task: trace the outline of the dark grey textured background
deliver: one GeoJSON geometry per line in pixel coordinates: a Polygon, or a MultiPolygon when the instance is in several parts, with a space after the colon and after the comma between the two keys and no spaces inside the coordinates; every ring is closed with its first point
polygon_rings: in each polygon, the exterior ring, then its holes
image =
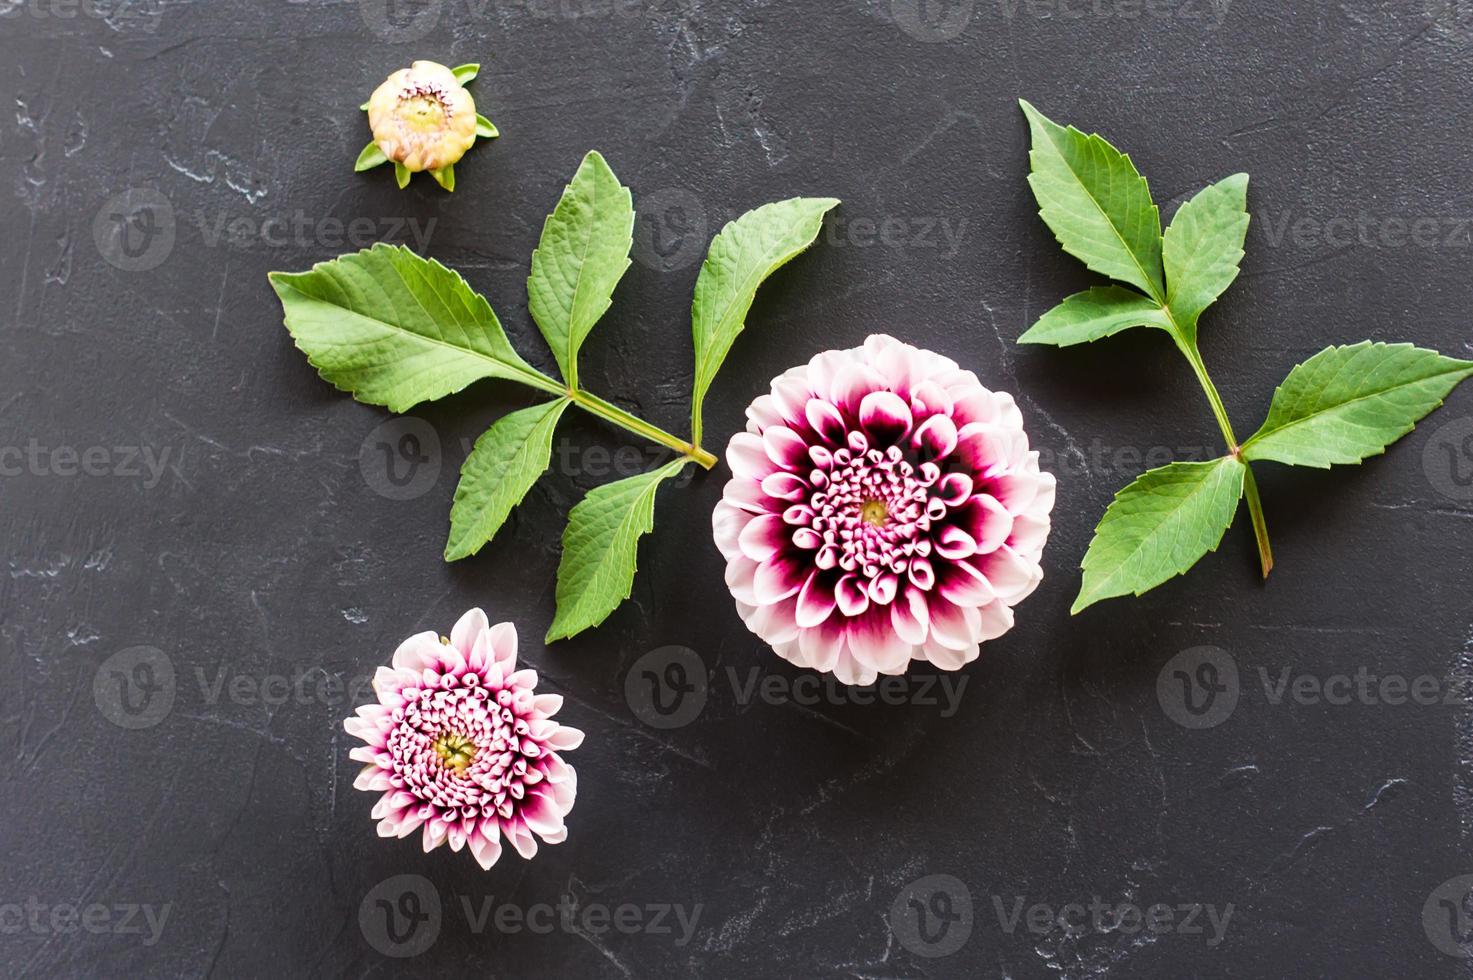
{"type": "Polygon", "coordinates": [[[1254,218],[1243,277],[1203,323],[1203,349],[1241,434],[1252,430],[1288,367],[1327,344],[1375,337],[1469,355],[1473,6],[1461,0],[1282,4],[1265,0],[705,0],[443,0],[425,3],[0,0],[0,264],[0,518],[6,549],[0,581],[0,972],[8,976],[494,975],[499,976],[1465,976],[1441,883],[1473,870],[1473,627],[1467,595],[1473,556],[1473,391],[1464,390],[1383,458],[1334,474],[1259,468],[1279,568],[1266,588],[1256,581],[1246,520],[1187,579],[1068,618],[1078,561],[1104,505],[1150,453],[1218,453],[1216,430],[1186,367],[1157,336],[1127,336],[1086,350],[1019,349],[1013,338],[1088,276],[1051,241],[1028,191],[1021,96],[1130,150],[1167,212],[1206,182],[1246,169],[1254,218]],[[795,193],[842,197],[819,245],[766,286],[707,406],[713,444],[739,426],[746,402],[787,366],[882,330],[953,356],[1017,397],[1060,485],[1043,586],[974,665],[954,714],[913,682],[905,705],[791,704],[742,694],[752,669],[784,686],[801,676],[761,647],[734,615],[708,529],[720,473],[663,492],[632,600],[599,630],[545,649],[559,534],[569,506],[638,444],[570,412],[552,472],[482,557],[449,568],[439,560],[456,471],[468,441],[525,394],[494,381],[417,412],[417,429],[333,391],[291,347],[265,276],[347,251],[337,220],[370,239],[430,230],[425,248],[485,291],[534,363],[551,364],[526,315],[524,277],[543,217],[587,148],[602,149],[644,213],[640,254],[583,354],[585,382],[672,429],[684,429],[690,376],[688,302],[703,244],[731,215],[795,193]],[[569,842],[482,873],[467,855],[377,839],[341,727],[359,681],[409,632],[447,627],[474,604],[521,628],[523,656],[567,702],[562,719],[587,731],[569,842]],[[400,194],[387,171],[350,173],[368,129],[356,106],[385,74],[417,57],[486,63],[472,93],[505,134],[463,160],[453,197],[421,177],[400,194]],[[667,644],[693,649],[712,676],[704,710],[684,728],[651,728],[625,700],[630,665],[667,644]],[[1238,668],[1237,708],[1212,728],[1188,729],[1163,709],[1156,682],[1174,656],[1207,644],[1238,668]],[[1159,903],[1232,913],[1220,937],[1201,913],[1174,912],[1170,929],[1029,929],[1026,908],[1094,901],[1146,909],[1159,903]],[[400,873],[441,900],[433,943],[412,959],[373,930],[400,873]],[[904,890],[931,874],[965,919],[926,953],[904,890]],[[1274,692],[1283,670],[1319,685],[1361,671],[1377,681],[1342,705],[1274,692]],[[484,922],[483,911],[562,904],[576,911],[548,935],[484,922]],[[388,480],[384,455],[410,434],[425,459],[402,494],[388,480]],[[162,692],[119,689],[132,657],[175,675],[162,692]],[[1385,677],[1431,684],[1433,704],[1385,703],[1385,677]],[[133,213],[136,225],[131,258],[115,250],[115,215],[133,213]],[[624,931],[598,927],[624,904],[624,931]]]}

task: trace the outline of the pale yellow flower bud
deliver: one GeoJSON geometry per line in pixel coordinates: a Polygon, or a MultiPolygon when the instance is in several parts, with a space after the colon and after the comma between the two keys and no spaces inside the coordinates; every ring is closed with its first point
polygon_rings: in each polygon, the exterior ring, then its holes
{"type": "Polygon", "coordinates": [[[412,172],[432,170],[456,163],[475,141],[477,126],[477,114],[473,98],[448,67],[429,61],[415,61],[411,67],[394,72],[373,93],[368,102],[368,118],[375,142],[390,161],[399,163],[412,172]]]}

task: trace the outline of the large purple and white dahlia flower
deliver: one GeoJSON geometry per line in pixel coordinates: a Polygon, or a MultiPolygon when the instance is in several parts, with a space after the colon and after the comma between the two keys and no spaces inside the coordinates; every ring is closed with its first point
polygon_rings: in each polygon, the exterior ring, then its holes
{"type": "Polygon", "coordinates": [[[391,666],[378,668],[373,683],[379,702],[362,706],[343,724],[347,733],[367,743],[350,751],[350,757],[366,764],[354,783],[356,789],[383,792],[372,813],[380,836],[402,838],[420,828],[426,853],[447,841],[454,852],[467,845],[478,863],[488,870],[501,856],[503,838],[526,859],[536,854],[538,838],[549,845],[566,839],[564,819],[576,799],[576,774],[558,753],[574,749],[583,741],[583,732],[552,720],[564,701],[558,694],[535,694],[538,677],[533,669],[517,669],[517,633],[510,622],[492,626],[477,607],[462,615],[447,639],[427,631],[407,638],[394,653],[391,666]]]}
{"type": "Polygon", "coordinates": [[[727,560],[726,579],[745,624],[786,659],[800,666],[833,673],[845,684],[870,684],[881,674],[903,674],[911,660],[926,660],[942,669],[955,670],[978,657],[980,643],[1000,636],[1014,624],[1012,608],[1036,588],[1055,495],[1055,477],[1041,471],[1013,397],[986,388],[953,360],[876,334],[857,349],[825,352],[783,374],[747,409],[747,430],[732,437],[725,456],[734,474],[712,516],[716,543],[727,560]]]}

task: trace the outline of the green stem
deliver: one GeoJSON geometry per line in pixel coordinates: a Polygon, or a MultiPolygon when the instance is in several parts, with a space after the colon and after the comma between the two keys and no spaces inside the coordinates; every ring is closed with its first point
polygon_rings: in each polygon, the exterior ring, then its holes
{"type": "Polygon", "coordinates": [[[1245,471],[1244,494],[1247,501],[1259,555],[1263,578],[1268,578],[1274,563],[1261,501],[1251,466],[1243,457],[1222,399],[1206,370],[1199,351],[1194,342],[1188,343],[1179,341],[1178,346],[1191,365],[1205,394],[1228,447],[1228,453],[1243,463],[1245,471]]]}
{"type": "Polygon", "coordinates": [[[718,461],[714,455],[651,424],[586,391],[572,390],[563,393],[572,401],[585,410],[611,423],[666,447],[694,461],[707,470],[711,470],[718,461]]]}

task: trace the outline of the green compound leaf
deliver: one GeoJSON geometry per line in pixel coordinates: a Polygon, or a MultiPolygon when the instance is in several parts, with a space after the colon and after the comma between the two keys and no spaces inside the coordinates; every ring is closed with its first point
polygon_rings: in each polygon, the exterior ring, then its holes
{"type": "Polygon", "coordinates": [[[465,85],[477,77],[480,67],[480,63],[467,63],[455,67],[450,70],[461,85],[465,85]]]}
{"type": "Polygon", "coordinates": [[[282,304],[287,328],[322,377],[366,404],[385,405],[396,413],[460,390],[478,379],[492,377],[510,379],[558,393],[562,386],[533,369],[514,351],[489,303],[454,272],[403,247],[379,243],[368,250],[351,253],[299,273],[270,272],[270,280],[282,304]]]}
{"type": "Polygon", "coordinates": [[[436,168],[429,171],[431,175],[443,189],[449,192],[453,192],[455,188],[455,173],[453,164],[448,164],[440,168],[436,168]]]}
{"type": "Polygon", "coordinates": [[[1215,550],[1234,516],[1244,485],[1246,464],[1231,456],[1208,462],[1179,462],[1146,472],[1118,493],[1100,522],[1083,562],[1083,585],[1070,613],[1075,614],[1103,599],[1133,593],[1137,596],[1190,569],[1203,555],[1215,550]]]}
{"type": "Polygon", "coordinates": [[[389,162],[387,157],[375,141],[370,141],[359,154],[354,167],[355,172],[365,171],[389,162]]]}
{"type": "Polygon", "coordinates": [[[499,132],[496,126],[484,115],[477,114],[477,124],[476,128],[477,136],[483,138],[495,138],[499,136],[499,132]]]}
{"type": "Polygon", "coordinates": [[[1097,134],[1088,135],[1072,127],[1065,128],[1049,120],[1026,100],[1019,100],[1030,126],[1032,140],[1030,184],[1040,207],[1040,214],[1064,249],[1085,263],[1091,270],[1136,287],[1163,305],[1166,299],[1163,277],[1160,217],[1146,180],[1139,174],[1130,159],[1097,134]]]}
{"type": "Polygon", "coordinates": [[[629,264],[635,216],[630,193],[619,181],[599,152],[588,152],[551,215],[546,219],[537,249],[533,253],[528,286],[529,310],[548,343],[570,389],[578,388],[577,359],[579,349],[596,322],[610,306],[612,293],[629,264]]]}
{"type": "Polygon", "coordinates": [[[1287,464],[1323,468],[1338,464],[1352,464],[1385,451],[1385,447],[1412,430],[1416,422],[1436,408],[1457,385],[1473,373],[1473,362],[1451,358],[1412,345],[1365,342],[1350,346],[1329,347],[1293,369],[1275,393],[1264,426],[1242,446],[1243,455],[1249,460],[1272,460],[1287,464]]]}
{"type": "Polygon", "coordinates": [[[404,189],[409,183],[413,173],[401,162],[395,161],[394,164],[396,182],[399,189],[404,189]]]}
{"type": "Polygon", "coordinates": [[[563,551],[558,570],[556,591],[557,611],[545,638],[547,642],[570,637],[599,624],[631,594],[639,539],[652,530],[655,495],[661,482],[679,473],[691,461],[683,457],[653,471],[597,487],[572,509],[563,538],[563,551]]]}
{"type": "Polygon", "coordinates": [[[1198,317],[1219,298],[1238,276],[1250,219],[1245,205],[1249,178],[1247,174],[1236,174],[1202,190],[1180,208],[1164,235],[1163,258],[1167,278],[1169,306],[1173,316],[1186,338],[1195,344],[1198,317]]]}
{"type": "Polygon", "coordinates": [[[1112,285],[1094,288],[1070,296],[1043,316],[1019,338],[1018,343],[1069,345],[1097,340],[1133,327],[1146,326],[1174,332],[1174,325],[1159,304],[1135,291],[1112,285]]]}
{"type": "Polygon", "coordinates": [[[473,555],[494,536],[514,509],[549,465],[554,431],[570,400],[563,398],[510,413],[501,418],[478,439],[463,465],[450,516],[450,529],[444,559],[453,561],[473,555]]]}
{"type": "Polygon", "coordinates": [[[832,198],[795,198],[767,204],[748,212],[727,224],[713,240],[698,276],[693,299],[692,312],[695,365],[692,405],[692,442],[699,446],[702,434],[702,405],[706,394],[745,321],[759,286],[768,276],[810,246],[821,230],[823,215],[841,202],[832,198]]]}

